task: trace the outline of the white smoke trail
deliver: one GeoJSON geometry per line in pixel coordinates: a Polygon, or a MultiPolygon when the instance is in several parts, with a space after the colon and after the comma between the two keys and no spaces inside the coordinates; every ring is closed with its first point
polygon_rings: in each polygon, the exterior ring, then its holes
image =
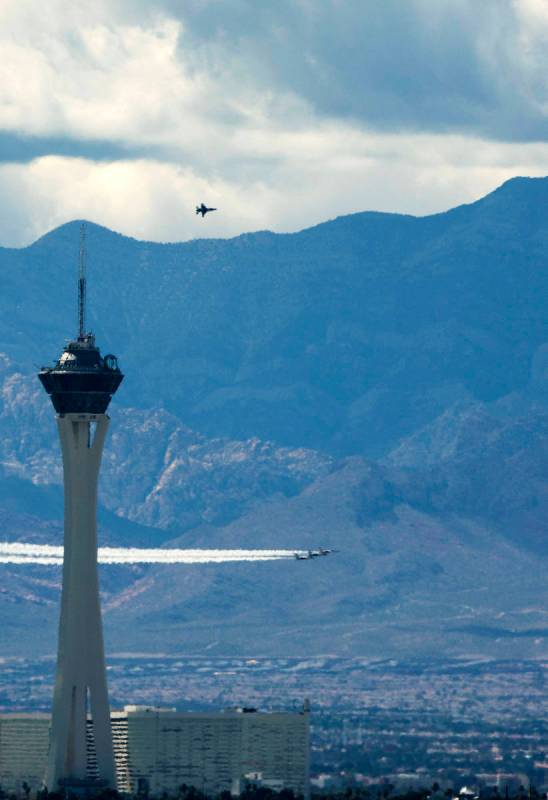
{"type": "MultiPolygon", "coordinates": [[[[102,564],[183,564],[220,563],[244,561],[266,561],[293,558],[298,553],[303,555],[305,551],[294,550],[204,549],[136,548],[117,548],[105,547],[98,549],[98,561],[102,564]]],[[[63,565],[63,547],[59,546],[0,542],[0,564],[22,564],[63,565]]]]}

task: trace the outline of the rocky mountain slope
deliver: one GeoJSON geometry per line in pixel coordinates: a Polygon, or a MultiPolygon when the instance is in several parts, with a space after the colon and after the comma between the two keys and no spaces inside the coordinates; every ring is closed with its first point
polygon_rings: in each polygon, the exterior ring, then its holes
{"type": "MultiPolygon", "coordinates": [[[[91,319],[103,352],[116,352],[127,376],[114,403],[101,484],[101,535],[104,543],[301,548],[334,545],[341,552],[321,561],[236,565],[102,568],[106,626],[110,650],[306,653],[417,654],[540,655],[545,651],[548,382],[548,229],[544,212],[548,198],[548,179],[514,179],[476,203],[425,219],[368,212],[338,219],[294,235],[246,234],[229,241],[207,240],[168,245],[140,242],[88,225],[91,319]]],[[[6,539],[60,541],[62,522],[61,472],[53,413],[35,378],[36,366],[54,357],[73,330],[74,281],[78,242],[78,223],[68,223],[24,250],[0,250],[0,523],[6,539]]],[[[53,650],[59,577],[53,569],[0,567],[0,653],[53,650]]]]}

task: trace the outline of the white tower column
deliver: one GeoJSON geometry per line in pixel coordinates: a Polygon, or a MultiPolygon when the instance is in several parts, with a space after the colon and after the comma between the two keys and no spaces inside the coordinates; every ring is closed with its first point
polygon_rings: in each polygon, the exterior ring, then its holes
{"type": "Polygon", "coordinates": [[[46,785],[50,791],[57,791],[59,782],[86,781],[87,754],[86,739],[86,719],[91,715],[99,779],[115,789],[115,771],[105,666],[97,565],[97,537],[96,514],[98,477],[104,442],[109,422],[107,414],[67,413],[56,417],[62,448],[64,480],[64,561],[56,679],[46,785]]]}

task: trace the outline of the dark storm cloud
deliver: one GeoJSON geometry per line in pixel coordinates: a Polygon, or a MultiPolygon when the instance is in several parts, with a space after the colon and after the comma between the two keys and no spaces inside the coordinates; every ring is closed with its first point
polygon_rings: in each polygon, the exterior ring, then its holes
{"type": "Polygon", "coordinates": [[[15,133],[0,131],[0,163],[27,163],[36,158],[53,155],[57,156],[80,157],[97,161],[109,161],[126,158],[143,156],[148,153],[142,148],[122,145],[112,142],[59,137],[39,136],[31,136],[15,133]]]}
{"type": "Polygon", "coordinates": [[[526,52],[520,37],[520,17],[517,4],[508,0],[300,0],[279,0],[275,3],[259,3],[254,0],[192,0],[184,5],[167,0],[163,5],[167,13],[178,17],[186,27],[180,44],[187,64],[190,60],[196,70],[207,69],[271,91],[289,90],[306,99],[320,115],[352,118],[380,130],[406,130],[439,132],[456,131],[509,141],[541,141],[548,138],[546,107],[548,58],[539,46],[536,53],[526,52]]]}

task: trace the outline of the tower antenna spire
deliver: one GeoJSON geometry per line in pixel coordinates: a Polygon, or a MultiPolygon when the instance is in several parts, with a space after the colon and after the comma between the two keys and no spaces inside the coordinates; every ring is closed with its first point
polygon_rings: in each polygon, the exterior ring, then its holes
{"type": "Polygon", "coordinates": [[[82,222],[80,228],[79,272],[78,289],[78,339],[83,339],[85,332],[86,291],[86,227],[85,222],[82,222]]]}

